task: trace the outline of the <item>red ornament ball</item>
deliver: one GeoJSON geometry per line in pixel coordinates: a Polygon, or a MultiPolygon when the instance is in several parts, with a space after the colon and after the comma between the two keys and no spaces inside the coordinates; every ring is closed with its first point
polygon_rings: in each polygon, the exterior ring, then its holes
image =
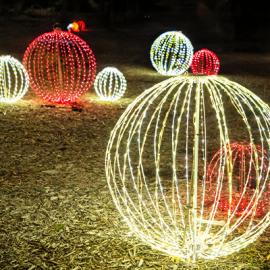
{"type": "Polygon", "coordinates": [[[214,155],[207,168],[207,186],[210,202],[213,201],[213,197],[217,197],[218,191],[221,191],[219,200],[218,209],[223,212],[233,211],[237,217],[247,214],[254,204],[256,204],[256,210],[254,216],[259,217],[264,216],[270,208],[270,200],[269,202],[270,189],[269,174],[268,170],[269,162],[269,154],[259,145],[244,142],[240,143],[237,142],[227,145],[227,149],[232,155],[229,157],[224,148],[222,148],[214,155]],[[231,199],[230,195],[225,192],[221,188],[227,185],[231,180],[233,189],[231,199]],[[231,158],[231,168],[225,168],[223,175],[220,171],[226,158],[231,158]],[[256,193],[261,193],[261,195],[257,201],[255,198],[256,193]],[[222,186],[218,182],[223,184],[222,186]]]}
{"type": "MultiPolygon", "coordinates": [[[[233,196],[231,200],[231,203],[229,203],[229,198],[222,198],[219,200],[218,209],[227,214],[230,209],[231,212],[235,212],[236,216],[240,217],[244,215],[248,212],[250,211],[253,206],[254,202],[252,202],[252,198],[251,197],[247,197],[233,196]]],[[[260,200],[258,201],[256,206],[256,210],[254,213],[254,217],[258,218],[261,217],[265,216],[269,209],[269,202],[266,198],[265,200],[260,200]]]]}
{"type": "Polygon", "coordinates": [[[30,83],[31,87],[36,94],[47,101],[55,103],[72,103],[80,96],[89,90],[94,81],[96,72],[96,62],[95,57],[91,49],[86,42],[74,34],[57,29],[51,32],[45,33],[38,37],[29,45],[24,54],[23,63],[27,70],[29,75],[30,83]]]}
{"type": "Polygon", "coordinates": [[[207,49],[203,49],[198,51],[193,55],[192,61],[191,68],[193,74],[204,75],[217,75],[219,71],[220,67],[220,62],[217,56],[211,51],[207,49]]]}

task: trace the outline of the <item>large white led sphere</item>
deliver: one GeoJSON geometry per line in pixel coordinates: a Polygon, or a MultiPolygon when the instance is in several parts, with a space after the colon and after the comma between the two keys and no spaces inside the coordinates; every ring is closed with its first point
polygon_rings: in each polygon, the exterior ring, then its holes
{"type": "Polygon", "coordinates": [[[182,32],[178,31],[170,31],[162,34],[156,39],[152,45],[150,52],[150,58],[153,66],[157,71],[159,73],[163,75],[169,76],[173,76],[180,75],[187,71],[192,61],[193,51],[193,47],[190,41],[182,32]]]}
{"type": "Polygon", "coordinates": [[[210,259],[231,254],[249,245],[265,230],[270,223],[269,201],[263,200],[270,197],[269,169],[268,155],[270,151],[270,108],[256,95],[242,86],[225,78],[214,76],[180,76],[163,81],[142,93],[125,111],[112,131],[108,144],[106,155],[106,177],[113,200],[123,219],[129,227],[133,234],[152,247],[173,256],[189,261],[195,261],[199,259],[210,259]],[[250,155],[245,158],[253,172],[241,176],[242,189],[239,189],[239,170],[235,168],[235,155],[231,148],[231,142],[238,142],[250,145],[250,155]],[[209,181],[207,170],[214,154],[222,148],[222,154],[215,165],[215,172],[209,181]],[[227,204],[226,212],[220,205],[225,195],[227,204]],[[262,200],[265,208],[259,216],[257,209],[262,207],[262,200]]]}
{"type": "Polygon", "coordinates": [[[17,101],[23,97],[27,91],[29,86],[29,78],[26,70],[22,64],[18,60],[11,56],[8,55],[4,56],[0,56],[0,102],[9,103],[13,103],[17,101]]]}
{"type": "Polygon", "coordinates": [[[98,74],[95,80],[94,87],[97,94],[100,98],[101,100],[108,101],[114,101],[120,99],[124,94],[126,90],[127,86],[126,80],[123,74],[117,68],[113,67],[106,67],[100,72],[98,74]]]}

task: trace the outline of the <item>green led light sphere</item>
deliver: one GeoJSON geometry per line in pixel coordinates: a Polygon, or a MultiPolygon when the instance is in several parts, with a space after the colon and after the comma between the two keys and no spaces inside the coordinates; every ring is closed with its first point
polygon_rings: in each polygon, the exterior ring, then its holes
{"type": "Polygon", "coordinates": [[[193,51],[193,47],[190,41],[182,32],[178,31],[170,31],[162,34],[156,39],[152,45],[150,52],[150,58],[153,66],[157,71],[159,73],[163,75],[169,76],[173,76],[180,75],[187,71],[192,61],[193,51]]]}

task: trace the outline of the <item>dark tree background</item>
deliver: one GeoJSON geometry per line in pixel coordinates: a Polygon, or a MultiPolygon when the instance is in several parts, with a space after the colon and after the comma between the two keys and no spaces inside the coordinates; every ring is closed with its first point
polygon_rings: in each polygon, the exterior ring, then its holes
{"type": "MultiPolygon", "coordinates": [[[[18,15],[21,14],[34,14],[35,10],[43,11],[44,14],[60,14],[61,18],[65,18],[66,14],[72,14],[87,13],[96,14],[101,24],[111,28],[117,25],[139,22],[144,23],[151,18],[153,14],[159,14],[154,16],[155,20],[163,23],[165,19],[171,20],[171,15],[173,12],[176,23],[181,24],[185,18],[190,25],[194,24],[194,28],[198,28],[206,33],[215,34],[214,38],[221,37],[222,40],[231,40],[238,44],[239,49],[244,49],[269,50],[270,39],[268,30],[270,25],[270,20],[268,14],[270,6],[269,1],[265,1],[227,0],[129,0],[77,0],[73,1],[65,0],[59,0],[55,1],[51,0],[23,0],[19,1],[13,0],[0,0],[0,13],[5,15],[10,14],[18,15]]],[[[206,38],[212,38],[211,35],[206,38]]]]}

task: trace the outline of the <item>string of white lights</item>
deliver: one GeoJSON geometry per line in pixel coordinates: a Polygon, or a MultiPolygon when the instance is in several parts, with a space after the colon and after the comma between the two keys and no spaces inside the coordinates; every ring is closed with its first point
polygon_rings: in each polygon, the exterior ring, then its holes
{"type": "Polygon", "coordinates": [[[11,56],[8,55],[4,56],[0,56],[0,102],[8,103],[12,103],[16,102],[22,98],[28,90],[29,84],[29,78],[26,70],[22,64],[18,60],[11,56]]]}
{"type": "Polygon", "coordinates": [[[259,236],[270,223],[269,205],[264,205],[268,209],[260,218],[256,214],[261,200],[269,190],[269,162],[265,163],[270,149],[270,108],[248,89],[223,77],[211,76],[183,76],[169,79],[158,84],[142,93],[127,109],[117,123],[111,134],[107,149],[105,166],[108,185],[116,207],[132,232],[144,242],[155,248],[172,256],[187,260],[210,259],[231,254],[245,247],[259,236]],[[251,152],[247,160],[247,173],[242,177],[243,189],[239,192],[237,187],[234,152],[230,144],[236,141],[244,141],[250,146],[251,152]],[[221,154],[215,165],[215,180],[209,181],[207,169],[214,152],[219,150],[221,154]],[[220,210],[221,199],[225,196],[229,206],[226,212],[220,210]],[[251,195],[243,211],[239,214],[241,203],[246,197],[246,193],[251,195]],[[251,175],[255,175],[255,184],[251,189],[248,185],[251,175]],[[234,204],[234,195],[238,195],[238,202],[234,204]],[[260,147],[260,152],[255,145],[260,147]]]}
{"type": "Polygon", "coordinates": [[[113,67],[106,67],[100,72],[98,74],[95,80],[94,87],[97,94],[100,98],[101,100],[108,101],[114,101],[120,99],[124,94],[126,90],[127,86],[126,80],[123,74],[117,68],[113,67]]]}

